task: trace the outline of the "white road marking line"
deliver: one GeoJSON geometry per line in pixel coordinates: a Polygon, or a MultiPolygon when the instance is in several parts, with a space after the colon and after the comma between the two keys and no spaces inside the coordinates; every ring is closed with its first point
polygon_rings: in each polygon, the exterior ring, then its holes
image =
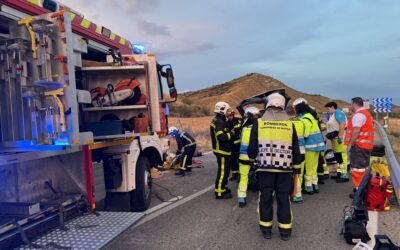
{"type": "Polygon", "coordinates": [[[169,204],[164,205],[163,204],[157,205],[160,206],[157,211],[155,208],[154,210],[155,206],[152,210],[151,213],[146,212],[146,216],[133,227],[134,228],[135,228],[145,223],[150,221],[163,214],[190,201],[207,192],[213,189],[214,189],[214,185],[212,185],[202,190],[184,198],[177,201],[173,203],[167,202],[165,202],[169,204]],[[164,206],[161,206],[159,205],[163,205],[164,206]]]}
{"type": "Polygon", "coordinates": [[[144,212],[146,216],[147,215],[148,215],[171,204],[172,203],[182,199],[184,197],[182,196],[177,196],[179,197],[175,197],[167,201],[160,204],[149,209],[144,212]]]}
{"type": "Polygon", "coordinates": [[[375,245],[375,235],[378,234],[378,212],[374,211],[368,211],[369,220],[367,226],[367,231],[370,237],[371,237],[371,241],[368,242],[368,244],[372,249],[375,245]]]}

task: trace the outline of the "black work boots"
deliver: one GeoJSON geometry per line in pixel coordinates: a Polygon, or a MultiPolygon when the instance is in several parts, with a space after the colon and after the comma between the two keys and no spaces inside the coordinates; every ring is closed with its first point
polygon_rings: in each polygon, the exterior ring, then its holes
{"type": "Polygon", "coordinates": [[[233,197],[231,193],[225,192],[223,193],[220,195],[219,196],[216,192],[215,194],[215,198],[218,200],[223,199],[231,199],[233,197]]]}

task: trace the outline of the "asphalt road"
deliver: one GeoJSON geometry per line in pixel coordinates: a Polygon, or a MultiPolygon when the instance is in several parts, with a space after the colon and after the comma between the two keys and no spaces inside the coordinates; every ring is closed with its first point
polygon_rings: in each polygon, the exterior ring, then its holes
{"type": "MultiPolygon", "coordinates": [[[[191,175],[183,177],[175,177],[172,173],[168,173],[161,179],[155,181],[154,191],[158,197],[153,197],[153,210],[140,222],[129,229],[109,244],[105,249],[280,249],[352,249],[352,246],[346,244],[338,232],[343,207],[352,203],[348,196],[352,188],[350,183],[336,184],[333,180],[329,180],[320,187],[321,193],[317,195],[305,196],[305,203],[293,205],[294,227],[291,240],[287,243],[280,240],[276,224],[273,230],[273,239],[267,240],[262,237],[259,231],[256,211],[258,194],[250,192],[248,196],[248,206],[244,208],[238,208],[236,199],[226,200],[215,200],[212,186],[216,173],[216,165],[214,156],[208,155],[201,158],[205,164],[205,168],[195,169],[191,175]],[[181,195],[183,199],[173,203],[164,203],[158,199],[167,200],[181,195]]],[[[386,213],[378,223],[379,227],[371,224],[372,228],[382,228],[383,232],[393,237],[398,237],[399,221],[391,219],[393,215],[399,216],[399,208],[394,208],[391,213],[386,213]]],[[[229,185],[234,191],[237,187],[237,183],[230,183],[229,185]]]]}

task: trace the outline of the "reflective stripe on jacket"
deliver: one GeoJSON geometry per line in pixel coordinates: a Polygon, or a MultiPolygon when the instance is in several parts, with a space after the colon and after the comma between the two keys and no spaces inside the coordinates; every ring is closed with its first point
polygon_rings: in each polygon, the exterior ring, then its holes
{"type": "Polygon", "coordinates": [[[305,140],[304,136],[305,132],[305,127],[304,123],[301,119],[297,118],[292,118],[291,120],[293,123],[295,127],[298,138],[299,146],[301,154],[305,154],[305,140]]]}

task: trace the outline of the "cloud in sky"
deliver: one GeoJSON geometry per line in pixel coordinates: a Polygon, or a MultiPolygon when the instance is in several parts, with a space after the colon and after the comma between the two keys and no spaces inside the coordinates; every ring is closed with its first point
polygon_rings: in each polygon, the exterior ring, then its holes
{"type": "Polygon", "coordinates": [[[360,95],[369,98],[388,95],[394,97],[396,103],[400,104],[400,68],[399,64],[400,46],[400,34],[398,30],[400,23],[400,2],[396,0],[355,0],[351,1],[331,0],[326,1],[312,0],[297,1],[263,0],[248,1],[244,0],[211,0],[195,1],[173,0],[166,1],[152,0],[99,0],[91,2],[80,0],[65,0],[64,3],[132,41],[144,43],[150,51],[158,54],[161,62],[173,64],[178,89],[197,89],[223,82],[250,72],[257,72],[270,75],[301,91],[326,95],[335,98],[349,99],[354,96],[360,95]]]}

